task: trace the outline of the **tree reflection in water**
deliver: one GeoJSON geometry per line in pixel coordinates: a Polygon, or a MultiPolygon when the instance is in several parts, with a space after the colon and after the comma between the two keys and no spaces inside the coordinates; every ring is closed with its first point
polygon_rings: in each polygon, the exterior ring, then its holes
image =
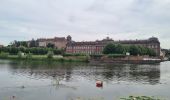
{"type": "Polygon", "coordinates": [[[154,85],[159,83],[160,81],[160,65],[158,64],[111,64],[98,64],[78,63],[65,63],[47,62],[11,62],[10,65],[11,63],[10,69],[13,74],[18,74],[27,75],[31,76],[35,78],[47,78],[53,80],[57,81],[56,82],[55,84],[60,84],[61,81],[69,82],[76,79],[76,80],[80,80],[74,77],[80,77],[85,78],[88,80],[102,80],[106,82],[132,82],[136,83],[149,84],[154,85]]]}

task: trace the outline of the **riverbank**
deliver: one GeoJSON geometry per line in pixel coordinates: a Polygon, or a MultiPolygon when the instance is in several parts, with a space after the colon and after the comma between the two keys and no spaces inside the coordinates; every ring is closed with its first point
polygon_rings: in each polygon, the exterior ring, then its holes
{"type": "Polygon", "coordinates": [[[121,63],[125,64],[125,63],[140,64],[146,64],[155,63],[159,63],[163,61],[163,60],[158,57],[143,56],[131,56],[117,55],[116,56],[114,55],[109,56],[111,55],[104,55],[102,56],[91,56],[89,61],[92,63],[121,63]]]}
{"type": "Polygon", "coordinates": [[[6,59],[11,60],[20,60],[35,61],[49,61],[64,62],[88,62],[88,57],[86,56],[77,56],[65,57],[58,55],[54,55],[51,59],[50,57],[49,59],[47,55],[31,55],[30,57],[24,56],[20,57],[17,55],[8,55],[6,56],[0,56],[0,59],[4,59],[8,60],[6,59]]]}
{"type": "Polygon", "coordinates": [[[67,55],[63,56],[59,55],[50,55],[52,56],[46,55],[28,55],[30,54],[24,55],[11,55],[1,54],[0,57],[0,59],[18,60],[33,61],[46,61],[63,62],[82,62],[99,63],[122,63],[127,64],[125,63],[142,64],[159,63],[163,61],[163,60],[157,57],[143,56],[133,56],[117,55],[95,55],[91,56],[83,55],[67,55]]]}

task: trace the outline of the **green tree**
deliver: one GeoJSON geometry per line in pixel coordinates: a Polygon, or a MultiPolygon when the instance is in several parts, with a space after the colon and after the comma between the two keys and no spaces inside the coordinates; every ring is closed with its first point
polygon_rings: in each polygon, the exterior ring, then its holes
{"type": "Polygon", "coordinates": [[[121,45],[119,44],[115,46],[116,48],[115,53],[117,54],[121,54],[125,53],[125,48],[121,45]]]}
{"type": "Polygon", "coordinates": [[[156,56],[156,53],[153,49],[147,48],[147,54],[150,56],[156,56]]]}
{"type": "Polygon", "coordinates": [[[129,49],[129,51],[131,55],[135,55],[135,56],[141,53],[139,47],[135,46],[136,45],[131,45],[129,49]]]}
{"type": "Polygon", "coordinates": [[[47,46],[49,48],[54,48],[56,46],[54,44],[50,43],[48,43],[47,46]]]}
{"type": "Polygon", "coordinates": [[[47,56],[47,58],[52,59],[54,55],[53,51],[48,51],[47,56]]]}
{"type": "Polygon", "coordinates": [[[29,52],[30,53],[26,54],[26,58],[28,59],[32,59],[32,54],[29,52]]]}
{"type": "Polygon", "coordinates": [[[19,51],[18,54],[18,58],[22,58],[23,56],[21,51],[19,51]]]}
{"type": "Polygon", "coordinates": [[[116,46],[112,43],[110,43],[106,45],[103,50],[103,54],[115,54],[116,48],[116,46]]]}

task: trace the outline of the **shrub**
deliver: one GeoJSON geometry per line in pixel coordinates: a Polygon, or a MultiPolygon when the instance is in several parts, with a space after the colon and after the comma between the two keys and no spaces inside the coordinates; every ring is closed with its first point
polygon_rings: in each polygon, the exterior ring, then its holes
{"type": "Polygon", "coordinates": [[[88,62],[89,62],[89,56],[86,56],[85,61],[88,62]]]}
{"type": "Polygon", "coordinates": [[[63,56],[67,57],[68,56],[72,56],[74,54],[68,53],[64,53],[63,56]]]}
{"type": "Polygon", "coordinates": [[[77,54],[73,54],[73,56],[86,56],[86,54],[80,53],[75,53],[77,54]]]}
{"type": "Polygon", "coordinates": [[[80,53],[70,54],[72,53],[66,53],[62,55],[66,57],[69,56],[86,56],[86,54],[80,53]]]}
{"type": "Polygon", "coordinates": [[[48,51],[47,56],[47,58],[52,59],[54,55],[53,51],[48,51]]]}
{"type": "Polygon", "coordinates": [[[112,43],[110,43],[106,45],[103,50],[103,54],[114,54],[116,51],[116,45],[112,43]]]}
{"type": "Polygon", "coordinates": [[[0,58],[7,58],[9,54],[10,53],[6,53],[2,52],[0,54],[0,58]]]}
{"type": "Polygon", "coordinates": [[[18,53],[18,58],[22,58],[23,56],[23,54],[20,50],[18,53]]]}
{"type": "Polygon", "coordinates": [[[26,56],[27,59],[32,59],[32,53],[29,52],[26,56]]]}
{"type": "Polygon", "coordinates": [[[58,59],[57,60],[57,61],[61,62],[65,62],[63,61],[66,59],[60,58],[58,59]]]}

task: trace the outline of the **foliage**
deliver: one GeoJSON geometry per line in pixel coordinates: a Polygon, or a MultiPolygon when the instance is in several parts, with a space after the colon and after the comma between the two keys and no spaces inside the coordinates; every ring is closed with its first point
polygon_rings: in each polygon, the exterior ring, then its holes
{"type": "Polygon", "coordinates": [[[143,96],[130,96],[127,98],[121,98],[121,100],[160,100],[162,99],[157,99],[153,97],[143,96]]]}
{"type": "Polygon", "coordinates": [[[156,54],[153,49],[151,49],[147,48],[147,52],[149,56],[156,56],[156,54]]]}
{"type": "Polygon", "coordinates": [[[123,46],[119,44],[114,47],[116,47],[115,51],[117,54],[121,54],[125,53],[125,47],[123,47],[123,46]]]}
{"type": "Polygon", "coordinates": [[[63,51],[58,49],[53,49],[54,54],[57,55],[62,54],[63,51]]]}
{"type": "Polygon", "coordinates": [[[48,51],[47,56],[47,58],[52,59],[54,55],[53,51],[48,51]]]}
{"type": "Polygon", "coordinates": [[[111,43],[107,44],[103,50],[103,53],[106,54],[113,54],[117,53],[116,50],[116,45],[111,43]]]}
{"type": "Polygon", "coordinates": [[[135,56],[139,54],[141,54],[141,52],[140,48],[134,45],[131,45],[129,49],[129,53],[132,55],[136,55],[135,56]]]}
{"type": "Polygon", "coordinates": [[[15,40],[12,44],[11,42],[11,46],[14,47],[28,47],[28,46],[26,41],[17,41],[15,40]]]}
{"type": "Polygon", "coordinates": [[[32,59],[32,54],[30,52],[26,55],[26,59],[32,59]]]}
{"type": "Polygon", "coordinates": [[[87,56],[85,58],[85,62],[89,62],[89,58],[91,57],[87,56]]]}
{"type": "Polygon", "coordinates": [[[54,44],[50,43],[48,43],[47,46],[49,48],[54,48],[56,46],[54,44]]]}
{"type": "Polygon", "coordinates": [[[134,45],[127,45],[129,46],[125,45],[117,44],[110,43],[108,44],[104,47],[103,52],[105,54],[126,54],[124,53],[129,52],[131,56],[132,55],[136,55],[135,56],[139,55],[143,55],[156,56],[156,54],[154,50],[146,47],[134,45]]]}
{"type": "Polygon", "coordinates": [[[0,54],[0,58],[7,58],[9,54],[10,53],[6,53],[2,52],[0,54]]]}
{"type": "Polygon", "coordinates": [[[66,57],[69,56],[86,56],[86,54],[78,53],[73,54],[69,53],[65,53],[62,55],[66,57]]]}
{"type": "Polygon", "coordinates": [[[23,57],[22,53],[23,54],[20,50],[18,53],[18,58],[22,58],[23,57]]]}
{"type": "Polygon", "coordinates": [[[64,52],[63,49],[49,48],[35,47],[30,48],[24,47],[2,47],[1,49],[0,47],[0,52],[5,52],[10,54],[11,55],[17,55],[19,51],[23,52],[24,53],[32,53],[34,55],[45,55],[49,52],[47,51],[53,51],[55,55],[58,55],[63,53],[64,52]]]}
{"type": "Polygon", "coordinates": [[[106,45],[103,51],[104,54],[122,54],[126,52],[126,48],[122,45],[121,44],[117,44],[109,43],[110,44],[106,45]]]}

